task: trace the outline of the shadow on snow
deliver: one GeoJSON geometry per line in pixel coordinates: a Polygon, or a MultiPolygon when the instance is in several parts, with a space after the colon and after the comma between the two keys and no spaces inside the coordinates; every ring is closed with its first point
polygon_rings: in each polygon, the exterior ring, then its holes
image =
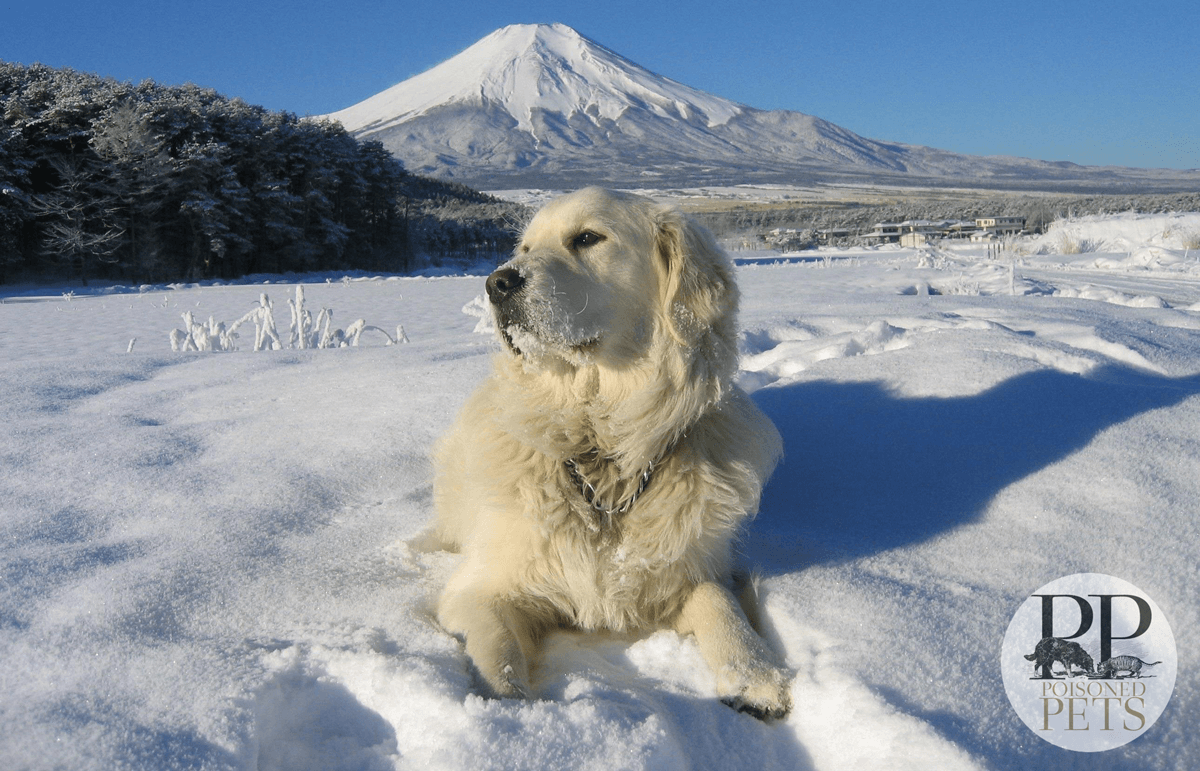
{"type": "Polygon", "coordinates": [[[806,382],[758,390],[753,397],[784,435],[785,457],[764,491],[759,516],[751,528],[755,543],[753,562],[769,574],[794,571],[816,562],[849,559],[921,542],[978,519],[994,496],[1007,486],[1085,447],[1103,430],[1144,412],[1175,405],[1200,392],[1200,377],[1168,379],[1109,366],[1085,377],[1047,369],[1016,376],[978,395],[951,398],[895,396],[878,383],[806,382]]]}

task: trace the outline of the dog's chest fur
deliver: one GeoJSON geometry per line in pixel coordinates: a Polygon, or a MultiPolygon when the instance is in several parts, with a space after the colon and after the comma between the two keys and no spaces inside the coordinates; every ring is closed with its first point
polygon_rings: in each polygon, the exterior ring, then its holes
{"type": "MultiPolygon", "coordinates": [[[[553,607],[575,625],[587,629],[606,628],[616,630],[634,629],[659,622],[676,612],[682,588],[726,567],[721,543],[728,540],[732,528],[698,520],[707,513],[703,501],[679,494],[696,472],[685,460],[675,457],[663,459],[641,496],[625,513],[605,513],[588,504],[568,474],[559,473],[541,487],[544,497],[534,509],[542,514],[536,527],[538,544],[526,578],[553,607]]],[[[603,501],[622,500],[637,486],[638,479],[603,479],[602,464],[591,463],[583,468],[596,485],[598,498],[603,501]]]]}

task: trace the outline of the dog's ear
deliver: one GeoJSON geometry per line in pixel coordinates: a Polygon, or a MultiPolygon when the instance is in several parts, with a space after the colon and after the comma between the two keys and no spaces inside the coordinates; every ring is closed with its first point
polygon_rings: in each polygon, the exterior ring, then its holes
{"type": "Polygon", "coordinates": [[[718,334],[725,335],[731,332],[737,307],[737,292],[728,258],[707,229],[700,226],[673,208],[663,208],[656,213],[656,247],[661,277],[662,306],[666,323],[673,337],[680,343],[686,345],[694,343],[706,332],[716,329],[718,334]]]}

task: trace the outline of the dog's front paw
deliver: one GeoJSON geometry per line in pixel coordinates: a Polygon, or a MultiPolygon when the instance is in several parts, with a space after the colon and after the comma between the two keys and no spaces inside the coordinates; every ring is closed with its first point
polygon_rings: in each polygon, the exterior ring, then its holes
{"type": "Polygon", "coordinates": [[[721,689],[723,702],[737,711],[747,713],[761,720],[771,720],[785,718],[791,709],[790,688],[790,675],[785,670],[773,667],[764,667],[735,678],[724,678],[726,687],[721,689]]]}
{"type": "Polygon", "coordinates": [[[533,693],[526,677],[522,676],[511,664],[505,664],[495,672],[483,673],[487,691],[486,696],[493,698],[508,698],[528,700],[533,699],[533,693]]]}

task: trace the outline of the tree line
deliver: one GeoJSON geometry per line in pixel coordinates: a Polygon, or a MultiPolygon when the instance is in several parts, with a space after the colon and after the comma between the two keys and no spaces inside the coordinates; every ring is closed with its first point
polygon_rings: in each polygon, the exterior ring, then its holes
{"type": "Polygon", "coordinates": [[[1014,194],[983,197],[953,197],[942,194],[931,196],[914,193],[904,201],[890,204],[876,204],[850,201],[790,206],[757,206],[749,204],[725,210],[698,213],[694,215],[720,238],[759,237],[774,229],[787,229],[807,233],[806,245],[817,245],[816,234],[819,230],[844,229],[860,234],[868,233],[877,223],[915,220],[972,220],[979,217],[1018,216],[1024,218],[1026,231],[1042,234],[1057,219],[1098,214],[1112,214],[1124,212],[1154,213],[1200,211],[1200,193],[1101,194],[1091,195],[1037,194],[1014,194]]]}
{"type": "Polygon", "coordinates": [[[351,268],[405,272],[443,261],[493,258],[511,251],[516,227],[527,216],[524,208],[463,187],[409,174],[378,142],[356,140],[335,122],[268,110],[194,85],[163,86],[148,80],[136,85],[71,70],[0,62],[0,282],[58,277],[156,282],[351,268]]]}

